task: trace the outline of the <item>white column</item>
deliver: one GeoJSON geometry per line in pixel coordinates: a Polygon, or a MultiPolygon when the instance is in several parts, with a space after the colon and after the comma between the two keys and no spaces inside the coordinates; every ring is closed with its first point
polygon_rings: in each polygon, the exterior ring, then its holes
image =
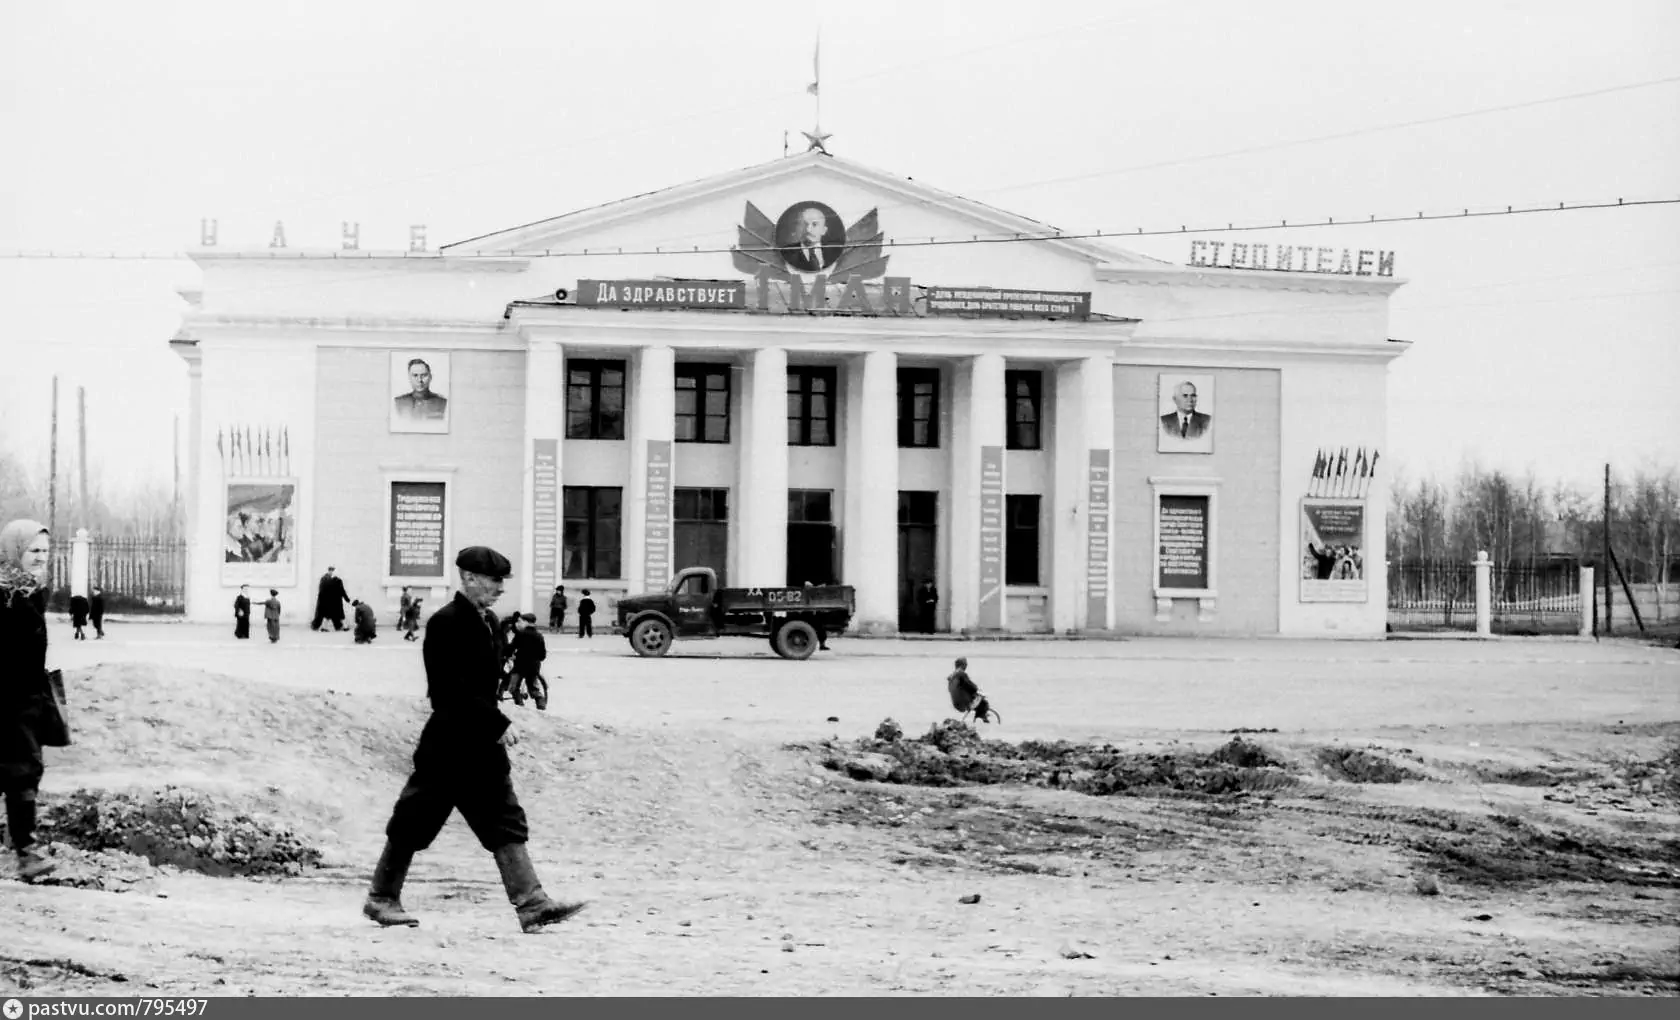
{"type": "Polygon", "coordinates": [[[563,350],[557,341],[532,339],[526,354],[525,401],[525,425],[522,455],[522,540],[515,568],[519,611],[537,613],[546,624],[547,599],[558,579],[545,583],[543,591],[537,591],[539,579],[534,575],[538,545],[544,546],[558,574],[563,510],[560,487],[564,400],[563,350]],[[553,442],[553,517],[538,528],[535,503],[537,488],[536,446],[540,439],[553,442]]]}
{"type": "Polygon", "coordinates": [[[72,540],[70,571],[70,592],[71,596],[80,595],[85,597],[89,595],[90,547],[90,538],[86,527],[78,527],[72,540]]]}
{"type": "MultiPolygon", "coordinates": [[[[188,619],[196,621],[212,619],[213,591],[199,574],[200,561],[209,555],[197,551],[203,538],[197,530],[202,518],[200,504],[203,455],[202,450],[204,428],[202,366],[202,352],[195,349],[186,359],[189,378],[189,412],[185,439],[187,472],[182,498],[184,510],[183,534],[186,538],[186,560],[185,613],[188,619]]],[[[203,548],[218,551],[221,547],[219,541],[203,548]]]]}
{"type": "Polygon", "coordinates": [[[842,572],[844,581],[856,591],[856,613],[852,626],[860,633],[893,633],[897,630],[898,580],[897,503],[898,485],[897,410],[896,397],[897,375],[896,354],[879,350],[854,359],[848,366],[845,429],[845,500],[842,542],[842,572]]]}
{"type": "MultiPolygon", "coordinates": [[[[950,628],[954,633],[974,628],[978,622],[981,596],[981,520],[980,511],[982,446],[1005,447],[1006,434],[1006,404],[1004,388],[1004,361],[1001,355],[981,354],[958,366],[956,373],[952,444],[950,628]]],[[[1003,599],[1001,590],[995,597],[1003,599]]]]}
{"type": "Polygon", "coordinates": [[[1491,564],[1486,551],[1479,551],[1474,562],[1475,574],[1475,610],[1476,630],[1479,637],[1491,637],[1491,564]]]}
{"type": "Polygon", "coordinates": [[[651,346],[640,349],[635,362],[628,434],[631,441],[630,478],[623,507],[623,572],[632,594],[663,587],[669,582],[671,570],[672,455],[674,444],[674,350],[667,346],[651,346]],[[650,443],[660,451],[653,500],[650,506],[650,443]]]}
{"type": "Polygon", "coordinates": [[[731,539],[737,551],[737,571],[731,586],[783,586],[786,581],[786,555],[788,464],[786,412],[787,362],[785,350],[772,348],[753,352],[743,376],[743,436],[739,492],[733,516],[738,522],[731,539]]]}
{"type": "Polygon", "coordinates": [[[1048,550],[1049,620],[1053,632],[1066,633],[1081,629],[1086,588],[1084,567],[1086,510],[1084,493],[1087,470],[1088,446],[1084,430],[1085,409],[1082,379],[1079,362],[1063,362],[1054,366],[1054,400],[1052,465],[1053,469],[1050,506],[1044,522],[1050,533],[1040,544],[1048,550]]]}
{"type": "Polygon", "coordinates": [[[1596,594],[1594,586],[1594,568],[1589,566],[1580,566],[1579,572],[1580,619],[1579,624],[1579,637],[1593,637],[1593,617],[1596,594]]]}

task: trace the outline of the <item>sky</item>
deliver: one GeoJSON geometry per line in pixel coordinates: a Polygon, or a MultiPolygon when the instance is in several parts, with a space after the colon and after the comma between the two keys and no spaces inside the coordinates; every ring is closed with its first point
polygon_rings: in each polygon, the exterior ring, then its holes
{"type": "MultiPolygon", "coordinates": [[[[410,224],[424,224],[432,247],[777,158],[813,124],[813,44],[821,36],[821,124],[833,153],[1073,231],[1318,221],[1680,197],[1680,5],[1668,0],[1410,2],[1404,5],[1147,0],[786,3],[543,3],[303,0],[265,7],[186,0],[140,5],[0,3],[0,401],[0,447],[45,470],[53,376],[60,378],[60,465],[73,445],[77,388],[85,392],[90,470],[109,487],[171,483],[175,421],[187,427],[186,368],[167,347],[199,272],[178,253],[197,245],[201,218],[217,219],[220,247],[264,248],[278,219],[293,248],[337,249],[341,221],[359,222],[362,248],[406,248],[410,224]],[[65,258],[74,252],[158,258],[65,258]]],[[[1466,463],[1595,486],[1607,461],[1620,472],[1680,463],[1680,204],[1400,223],[1131,238],[1122,247],[1186,264],[1192,238],[1393,249],[1402,286],[1391,301],[1390,335],[1413,345],[1390,369],[1388,451],[1405,476],[1451,475],[1466,463]]]]}

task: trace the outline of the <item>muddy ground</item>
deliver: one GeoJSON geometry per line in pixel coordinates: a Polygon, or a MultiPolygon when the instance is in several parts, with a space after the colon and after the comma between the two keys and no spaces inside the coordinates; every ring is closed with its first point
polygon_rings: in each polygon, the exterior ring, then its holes
{"type": "Polygon", "coordinates": [[[1664,650],[1545,644],[1418,649],[1202,642],[1202,650],[1135,642],[1092,648],[925,647],[880,641],[804,665],[763,658],[625,660],[617,646],[555,647],[556,712],[517,711],[516,778],[533,823],[532,853],[552,890],[592,900],[579,919],[539,936],[520,935],[490,860],[457,817],[416,865],[405,899],[422,927],[382,931],[359,917],[360,898],[424,711],[413,648],[358,649],[324,634],[277,649],[222,648],[188,633],[61,654],[75,702],[76,747],[50,753],[45,810],[62,864],[59,885],[22,886],[0,869],[1,988],[21,994],[798,994],[1398,994],[1675,995],[1680,983],[1680,657],[1664,650]],[[946,656],[966,653],[1007,724],[973,729],[953,724],[940,704],[946,656]],[[1186,678],[1164,694],[1158,674],[1168,662],[1186,678]]]}

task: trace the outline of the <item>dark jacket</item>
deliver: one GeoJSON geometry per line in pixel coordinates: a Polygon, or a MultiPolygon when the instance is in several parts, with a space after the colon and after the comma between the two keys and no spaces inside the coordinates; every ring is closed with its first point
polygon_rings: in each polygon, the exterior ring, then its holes
{"type": "Polygon", "coordinates": [[[376,634],[376,615],[372,606],[365,602],[355,606],[355,625],[356,635],[371,637],[376,634]]]}
{"type": "Polygon", "coordinates": [[[248,620],[251,612],[251,601],[246,597],[240,594],[234,601],[234,613],[236,621],[248,620]]]}
{"type": "Polygon", "coordinates": [[[77,627],[83,627],[87,622],[90,608],[87,596],[79,595],[73,595],[69,602],[69,607],[73,625],[77,627]]]}
{"type": "Polygon", "coordinates": [[[504,656],[494,615],[481,614],[463,594],[457,592],[452,601],[427,618],[422,652],[432,713],[423,730],[413,759],[418,770],[489,772],[504,774],[510,771],[509,755],[499,741],[510,722],[497,706],[504,656]]]}
{"type": "Polygon", "coordinates": [[[580,617],[592,617],[596,610],[596,606],[594,600],[590,597],[586,596],[579,601],[577,608],[577,612],[580,617]]]}
{"type": "Polygon", "coordinates": [[[45,670],[48,637],[45,615],[45,590],[26,596],[0,588],[0,779],[38,782],[43,772],[41,745],[34,729],[34,721],[44,699],[51,697],[45,670]]]}
{"type": "Polygon", "coordinates": [[[528,677],[536,672],[541,664],[546,658],[546,642],[535,626],[529,626],[515,634],[512,647],[514,669],[522,675],[528,677]]]}
{"type": "Polygon", "coordinates": [[[103,622],[105,607],[105,600],[103,594],[94,594],[90,596],[90,619],[97,625],[103,622]]]}
{"type": "Polygon", "coordinates": [[[336,575],[330,576],[323,575],[319,585],[316,612],[323,618],[340,620],[344,618],[343,605],[350,601],[342,579],[336,575]]]}

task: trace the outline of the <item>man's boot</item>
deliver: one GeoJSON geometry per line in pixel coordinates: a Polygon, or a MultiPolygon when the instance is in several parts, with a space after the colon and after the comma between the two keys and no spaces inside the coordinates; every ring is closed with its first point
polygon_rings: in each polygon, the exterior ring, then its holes
{"type": "Polygon", "coordinates": [[[548,925],[569,919],[584,908],[584,902],[558,902],[550,899],[542,888],[524,843],[511,843],[497,849],[494,854],[510,902],[514,907],[523,932],[533,933],[548,925]]]}
{"type": "Polygon", "coordinates": [[[400,901],[400,895],[414,852],[399,850],[387,841],[377,864],[363,908],[365,916],[383,926],[418,926],[419,920],[406,912],[400,901]]]}
{"type": "Polygon", "coordinates": [[[33,883],[49,876],[56,870],[56,862],[41,855],[31,847],[17,850],[18,870],[18,878],[25,883],[33,883]]]}

